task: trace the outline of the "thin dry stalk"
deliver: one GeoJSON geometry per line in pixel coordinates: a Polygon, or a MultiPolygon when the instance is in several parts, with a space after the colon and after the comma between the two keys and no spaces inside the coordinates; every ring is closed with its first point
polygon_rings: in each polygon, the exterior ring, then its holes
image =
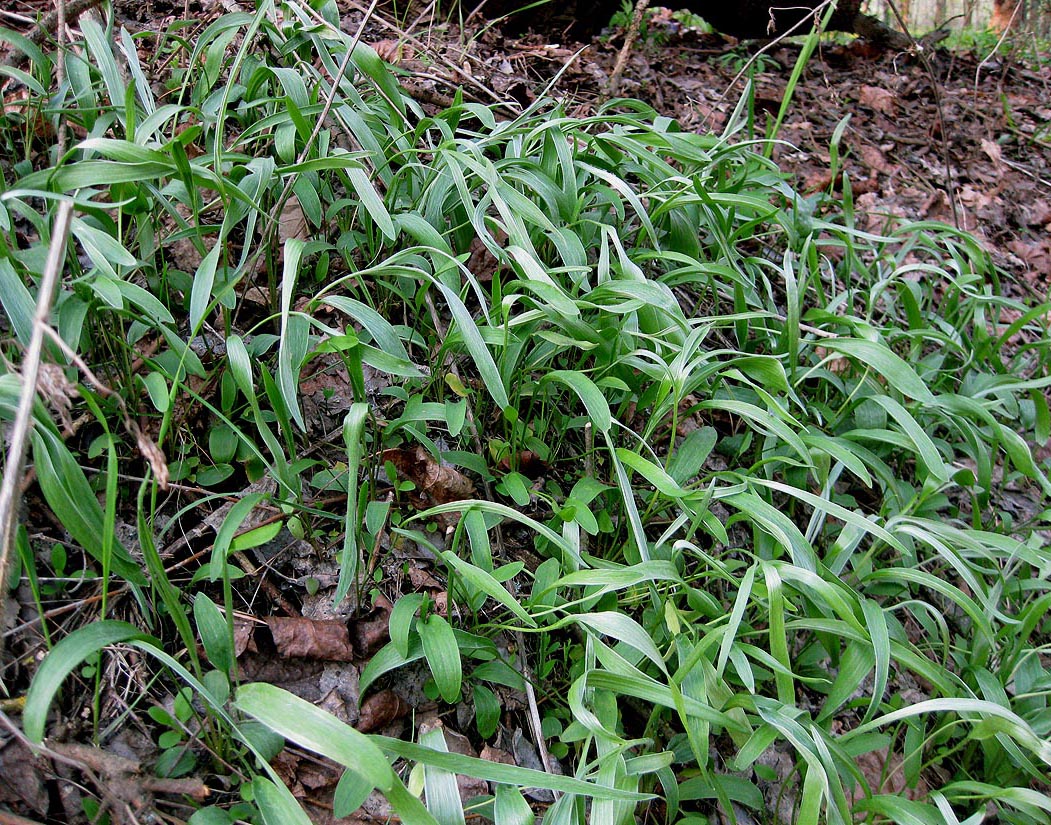
{"type": "Polygon", "coordinates": [[[609,81],[607,93],[609,97],[616,97],[621,77],[629,54],[639,34],[642,21],[649,4],[649,0],[639,0],[636,4],[631,22],[625,36],[625,40],[619,53],[609,81]]]}
{"type": "MultiPolygon", "coordinates": [[[[525,687],[525,693],[527,700],[529,725],[544,769],[547,773],[555,774],[552,757],[550,756],[542,730],[542,725],[537,701],[533,684],[533,673],[528,661],[528,652],[525,645],[524,634],[520,631],[515,632],[518,651],[518,660],[525,687]]],[[[556,799],[561,795],[558,791],[552,791],[556,799]]]]}
{"type": "MultiPolygon", "coordinates": [[[[63,88],[65,76],[66,29],[67,25],[67,0],[57,0],[57,49],[55,67],[56,80],[55,87],[58,91],[63,88]]],[[[60,110],[57,116],[58,122],[54,162],[58,163],[65,153],[67,129],[65,118],[60,110]]]]}
{"type": "Polygon", "coordinates": [[[946,181],[945,191],[948,198],[955,228],[961,229],[962,225],[958,207],[955,180],[949,141],[948,124],[945,117],[940,88],[940,82],[929,60],[925,46],[917,41],[911,32],[903,16],[894,0],[887,0],[888,5],[902,30],[912,45],[912,49],[923,65],[931,83],[931,91],[938,119],[941,140],[942,158],[945,167],[946,181]]]}
{"type": "Polygon", "coordinates": [[[72,202],[64,199],[58,205],[48,256],[40,286],[30,341],[23,360],[22,377],[22,388],[15,420],[12,426],[6,463],[0,491],[0,605],[6,598],[8,573],[16,531],[19,487],[24,468],[43,348],[43,344],[54,294],[62,269],[72,216],[72,202]]]}
{"type": "MultiPolygon", "coordinates": [[[[35,45],[40,45],[52,32],[56,32],[59,25],[63,26],[74,21],[86,11],[100,4],[103,0],[69,0],[68,4],[61,4],[58,9],[50,12],[42,19],[37,27],[26,36],[27,40],[35,45]],[[60,23],[60,13],[64,15],[64,21],[60,23]]],[[[18,66],[28,61],[28,56],[22,52],[13,48],[1,65],[10,66],[18,66]]]]}

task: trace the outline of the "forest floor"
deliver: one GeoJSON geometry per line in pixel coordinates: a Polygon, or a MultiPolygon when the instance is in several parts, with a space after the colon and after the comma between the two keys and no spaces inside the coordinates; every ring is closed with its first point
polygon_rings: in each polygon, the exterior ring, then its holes
{"type": "MultiPolygon", "coordinates": [[[[871,51],[862,42],[826,42],[807,63],[780,128],[773,158],[800,197],[823,191],[850,192],[857,228],[877,234],[899,219],[941,221],[973,232],[1005,273],[1018,298],[1044,303],[1051,281],[1051,55],[1037,61],[1017,57],[1023,50],[1009,42],[996,54],[935,49],[925,55],[871,51]]],[[[379,14],[365,26],[363,39],[398,70],[403,86],[428,109],[443,108],[456,94],[485,105],[501,105],[509,117],[542,95],[564,100],[567,113],[581,118],[595,114],[606,93],[624,36],[619,32],[584,43],[562,39],[557,31],[507,35],[497,26],[386,22],[379,14]]],[[[801,48],[795,41],[765,46],[689,29],[661,11],[632,50],[620,81],[619,96],[640,100],[690,132],[722,132],[743,96],[752,106],[752,138],[764,139],[786,96],[801,48]]],[[[349,639],[304,639],[322,625],[269,621],[274,643],[316,660],[311,670],[297,658],[294,671],[281,671],[285,661],[251,653],[248,628],[238,640],[250,678],[280,683],[327,706],[329,700],[350,708],[352,696],[334,694],[357,674],[320,660],[339,660],[347,644],[359,656],[373,653],[385,638],[390,603],[352,624],[349,639]]],[[[177,21],[196,32],[238,6],[233,0],[133,3],[117,0],[117,22],[132,30],[163,31],[177,21]]],[[[38,779],[38,769],[19,747],[0,751],[0,800],[27,814],[55,805],[38,779]]],[[[300,798],[319,803],[310,809],[315,821],[324,821],[336,774],[319,764],[286,755],[277,767],[300,798]]],[[[400,698],[384,690],[351,719],[360,730],[381,730],[409,711],[400,698]]],[[[482,758],[528,765],[538,760],[518,735],[482,758]]],[[[31,19],[42,10],[39,0],[11,3],[3,25],[28,31],[17,15],[31,19]]],[[[129,730],[122,753],[149,762],[152,742],[129,730]]],[[[364,15],[361,6],[344,3],[344,30],[356,31],[364,15]]],[[[408,564],[413,587],[439,589],[424,569],[408,564]]],[[[102,773],[122,769],[112,756],[96,767],[102,773]]],[[[84,761],[86,751],[69,755],[84,761]]]]}
{"type": "MultiPolygon", "coordinates": [[[[826,44],[807,64],[784,119],[773,158],[803,196],[831,187],[842,193],[842,175],[848,175],[860,228],[878,233],[892,219],[945,221],[975,234],[1004,269],[1019,276],[1040,296],[1046,295],[1051,262],[1051,62],[1016,61],[1010,46],[1001,55],[934,48],[923,61],[915,55],[872,50],[862,41],[826,44]],[[846,120],[839,146],[840,174],[832,181],[830,149],[836,129],[846,120]]],[[[410,44],[391,32],[383,32],[378,44],[418,87],[440,101],[454,79],[485,104],[500,96],[528,104],[541,88],[568,101],[571,115],[591,115],[605,93],[624,38],[620,32],[585,43],[557,40],[550,32],[509,37],[494,28],[481,34],[437,27],[415,34],[421,40],[410,44]],[[459,69],[461,76],[438,78],[432,69],[435,53],[459,69]]],[[[750,80],[754,83],[754,136],[762,139],[781,108],[801,47],[792,41],[768,46],[690,30],[665,13],[658,15],[630,53],[619,88],[619,96],[640,99],[691,132],[721,132],[750,80]]]]}
{"type": "MultiPolygon", "coordinates": [[[[1002,45],[986,37],[984,49],[927,49],[927,57],[870,48],[863,40],[827,42],[807,64],[784,118],[773,158],[803,196],[831,187],[842,192],[842,175],[848,175],[861,228],[877,232],[892,219],[945,221],[975,234],[1006,271],[1019,275],[1043,295],[1051,267],[1051,57],[1033,58],[1032,47],[1009,37],[1002,45]],[[845,119],[839,147],[840,174],[831,180],[830,144],[845,119]]],[[[459,87],[465,99],[487,105],[509,102],[508,114],[544,93],[565,101],[570,115],[587,117],[605,98],[623,40],[622,29],[608,29],[587,43],[561,37],[559,31],[527,31],[510,34],[480,19],[461,26],[425,17],[395,23],[380,10],[365,27],[362,38],[403,73],[405,87],[420,101],[440,108],[459,87]]],[[[801,49],[797,41],[767,44],[708,34],[682,24],[665,9],[654,15],[630,53],[618,90],[619,96],[641,100],[690,131],[720,133],[751,80],[754,85],[754,137],[763,138],[778,113],[801,49]]],[[[152,0],[141,4],[118,0],[118,19],[131,30],[159,30],[185,19],[198,31],[223,12],[238,8],[237,2],[152,0]]],[[[356,31],[363,15],[363,4],[341,2],[344,30],[356,31]]],[[[41,0],[18,0],[11,13],[31,19],[41,0]]]]}
{"type": "MultiPolygon", "coordinates": [[[[860,228],[878,233],[892,219],[945,221],[975,234],[1004,269],[1028,282],[1038,294],[1045,295],[1051,266],[1051,58],[1032,60],[1032,51],[1009,39],[996,50],[928,48],[926,61],[916,54],[871,49],[863,40],[827,42],[807,64],[785,116],[772,157],[804,196],[831,187],[842,193],[843,174],[849,177],[860,228]],[[846,120],[839,145],[840,173],[832,181],[830,149],[836,130],[846,120]]],[[[460,87],[465,98],[487,105],[504,102],[526,106],[542,93],[565,100],[569,115],[587,117],[604,101],[623,41],[622,29],[608,30],[586,43],[560,37],[560,31],[512,33],[478,22],[462,27],[419,18],[408,24],[393,24],[377,14],[362,37],[405,74],[405,86],[420,100],[438,108],[460,87]]],[[[666,10],[658,11],[630,52],[617,95],[641,100],[690,131],[720,133],[750,82],[754,83],[754,135],[761,140],[776,117],[801,50],[798,41],[765,44],[705,33],[681,24],[666,10]]],[[[344,29],[354,31],[360,22],[362,6],[347,4],[344,29]]],[[[157,10],[150,5],[135,7],[140,24],[158,25],[157,10]]],[[[208,23],[204,5],[200,25],[208,23]]]]}

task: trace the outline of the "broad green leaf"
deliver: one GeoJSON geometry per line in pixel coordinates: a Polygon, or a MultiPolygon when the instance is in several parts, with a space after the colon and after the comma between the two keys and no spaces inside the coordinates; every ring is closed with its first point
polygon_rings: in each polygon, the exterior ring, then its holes
{"type": "MultiPolygon", "coordinates": [[[[424,779],[425,795],[428,811],[440,825],[465,825],[465,816],[455,773],[434,765],[424,765],[424,779]]],[[[438,727],[425,732],[420,736],[420,744],[436,751],[448,753],[448,748],[442,728],[438,727]]]]}
{"type": "Polygon", "coordinates": [[[410,633],[416,614],[425,600],[425,595],[421,593],[409,593],[400,597],[394,605],[389,618],[389,633],[391,640],[391,644],[403,660],[408,659],[409,652],[410,633]]]}
{"type": "Polygon", "coordinates": [[[976,699],[950,697],[922,701],[902,708],[879,717],[854,729],[847,736],[855,736],[870,730],[885,726],[908,717],[932,713],[953,713],[962,715],[965,719],[972,713],[984,722],[991,716],[1005,721],[1004,731],[1024,747],[1028,749],[1047,765],[1051,765],[1051,742],[1036,735],[1027,722],[1010,710],[992,702],[976,699]]]}
{"type": "Polygon", "coordinates": [[[344,532],[344,540],[341,555],[339,576],[336,591],[333,597],[333,604],[338,604],[346,595],[355,581],[361,565],[361,552],[358,546],[358,532],[361,521],[358,511],[358,478],[364,443],[364,430],[369,414],[369,405],[364,402],[355,402],[344,417],[343,428],[344,446],[347,454],[348,492],[343,528],[344,532]]]}
{"type": "Polygon", "coordinates": [[[359,809],[373,789],[372,785],[358,773],[348,769],[344,771],[335,789],[333,800],[333,813],[338,818],[347,817],[359,809]]]}
{"type": "MultiPolygon", "coordinates": [[[[105,522],[103,511],[81,468],[62,440],[49,429],[38,427],[32,432],[33,454],[39,485],[49,506],[78,544],[93,558],[101,562],[105,556],[103,541],[105,522]]],[[[133,584],[146,585],[146,579],[138,565],[116,537],[112,537],[112,555],[109,566],[112,572],[133,584]]]]}
{"type": "Polygon", "coordinates": [[[666,666],[650,635],[633,619],[625,614],[611,611],[600,611],[572,616],[573,620],[609,637],[632,647],[644,655],[667,675],[666,666]]]}
{"type": "Polygon", "coordinates": [[[903,798],[899,796],[882,795],[860,799],[856,806],[857,809],[882,815],[898,825],[944,825],[944,819],[938,810],[933,806],[903,798]]]}
{"type": "Polygon", "coordinates": [[[213,543],[210,564],[210,577],[213,582],[222,579],[231,545],[241,526],[255,508],[265,501],[267,497],[266,493],[257,492],[248,494],[236,501],[226,515],[213,543]]]}
{"type": "Polygon", "coordinates": [[[359,682],[360,694],[363,698],[367,691],[378,678],[388,672],[423,657],[424,651],[418,635],[410,637],[408,650],[403,656],[393,643],[389,643],[375,653],[362,671],[359,682]]]}
{"type": "Polygon", "coordinates": [[[11,259],[5,257],[0,259],[0,303],[18,338],[23,347],[28,346],[31,335],[35,304],[33,297],[13,267],[11,259]]]}
{"type": "Polygon", "coordinates": [[[601,391],[588,376],[580,372],[564,370],[553,370],[544,377],[543,382],[554,381],[565,385],[575,392],[582,402],[592,423],[599,432],[608,433],[612,425],[612,418],[608,404],[601,391]]]}
{"type": "Polygon", "coordinates": [[[345,172],[360,200],[365,209],[387,239],[393,241],[396,237],[396,231],[390,215],[366,171],[358,166],[346,168],[345,172]]]}
{"type": "Polygon", "coordinates": [[[907,396],[919,401],[934,401],[934,396],[928,387],[911,366],[884,344],[857,338],[840,338],[821,338],[821,345],[827,350],[844,354],[856,359],[864,367],[873,369],[885,379],[890,386],[907,396]]]}
{"type": "Polygon", "coordinates": [[[212,665],[224,673],[229,674],[235,662],[233,641],[227,619],[215,604],[203,593],[198,593],[194,599],[193,612],[199,635],[207,656],[212,665]]]}
{"type": "Polygon", "coordinates": [[[517,788],[504,785],[497,785],[494,807],[494,819],[495,825],[534,825],[535,817],[528,803],[517,788]]]}
{"type": "Polygon", "coordinates": [[[195,331],[200,328],[212,299],[216,273],[223,244],[217,241],[212,248],[201,261],[194,275],[190,299],[190,313],[189,318],[191,329],[195,331]]]}
{"type": "Polygon", "coordinates": [[[426,620],[417,622],[417,630],[420,636],[425,657],[443,700],[450,704],[455,703],[459,697],[462,679],[462,668],[459,649],[451,627],[443,617],[433,613],[426,620]]]}
{"type": "Polygon", "coordinates": [[[290,316],[294,294],[305,246],[304,242],[297,238],[290,238],[285,242],[280,297],[280,323],[277,377],[277,384],[283,402],[292,418],[302,431],[306,428],[298,400],[299,394],[298,379],[301,365],[300,350],[305,350],[305,341],[295,339],[305,336],[305,324],[294,324],[290,316]]]}
{"type": "Polygon", "coordinates": [[[310,819],[288,789],[284,785],[261,776],[256,776],[252,782],[252,791],[265,825],[309,825],[310,819]]]}
{"type": "Polygon", "coordinates": [[[514,597],[490,574],[484,570],[460,558],[451,551],[445,551],[442,555],[443,559],[470,583],[513,613],[517,618],[529,627],[536,627],[537,623],[514,597]]]}
{"type": "Polygon", "coordinates": [[[673,477],[666,472],[663,468],[634,452],[623,448],[617,448],[616,453],[623,464],[639,473],[662,494],[670,498],[679,499],[684,498],[689,495],[689,491],[680,487],[673,477]]]}
{"type": "Polygon", "coordinates": [[[475,724],[479,735],[484,739],[488,739],[496,733],[499,725],[501,706],[494,692],[484,685],[479,683],[473,686],[472,695],[475,712],[475,724]]]}
{"type": "Polygon", "coordinates": [[[146,388],[152,404],[157,411],[163,413],[167,411],[169,407],[169,389],[166,380],[160,372],[150,371],[143,378],[143,382],[146,388]]]}
{"type": "Polygon", "coordinates": [[[501,410],[507,408],[510,404],[502,376],[471,314],[458,296],[441,282],[434,283],[442,293],[457,329],[482,378],[487,390],[501,410]]]}
{"type": "Polygon", "coordinates": [[[583,779],[540,771],[463,755],[458,753],[442,753],[412,742],[376,735],[369,736],[378,746],[391,755],[423,764],[435,765],[455,773],[489,781],[524,788],[545,789],[591,797],[602,794],[614,799],[629,801],[642,801],[651,799],[653,795],[614,788],[602,787],[583,779]]]}
{"type": "Polygon", "coordinates": [[[277,686],[263,683],[253,683],[239,687],[234,703],[239,709],[288,739],[314,752],[331,759],[356,773],[374,786],[385,792],[392,787],[395,777],[386,759],[374,740],[340,721],[329,713],[277,686]]]}
{"type": "Polygon", "coordinates": [[[97,652],[110,645],[136,640],[151,642],[155,641],[130,624],[111,620],[101,620],[89,624],[74,631],[56,644],[38,665],[27,693],[22,716],[23,731],[32,742],[39,743],[43,740],[48,711],[58,691],[69,674],[97,652]]]}

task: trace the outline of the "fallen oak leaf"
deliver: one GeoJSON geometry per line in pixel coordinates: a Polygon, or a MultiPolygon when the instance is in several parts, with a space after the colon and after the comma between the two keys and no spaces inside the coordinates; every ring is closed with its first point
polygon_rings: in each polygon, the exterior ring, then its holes
{"type": "Polygon", "coordinates": [[[356,729],[364,733],[368,733],[383,729],[396,720],[407,715],[411,708],[403,699],[390,689],[385,689],[369,696],[362,704],[356,729]]]}
{"type": "Polygon", "coordinates": [[[381,459],[392,464],[400,477],[413,483],[415,487],[414,505],[423,508],[432,504],[441,504],[473,498],[475,493],[474,485],[469,479],[453,467],[442,464],[433,458],[422,445],[417,444],[410,448],[396,448],[384,450],[381,454],[381,459]]]}
{"type": "Polygon", "coordinates": [[[350,661],[354,656],[354,650],[346,623],[340,620],[316,620],[303,617],[281,617],[273,616],[265,619],[279,654],[286,658],[310,658],[331,661],[350,661]]]}

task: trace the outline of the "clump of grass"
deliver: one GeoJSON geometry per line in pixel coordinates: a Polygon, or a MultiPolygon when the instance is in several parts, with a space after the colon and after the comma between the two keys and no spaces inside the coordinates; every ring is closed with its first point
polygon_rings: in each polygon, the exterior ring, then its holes
{"type": "MultiPolygon", "coordinates": [[[[95,392],[63,348],[49,354],[82,393],[86,418],[64,436],[40,406],[32,456],[41,495],[65,529],[86,576],[115,573],[133,621],[118,621],[103,609],[79,631],[45,619],[49,652],[32,677],[22,724],[39,743],[58,690],[83,663],[116,644],[145,653],[158,680],[183,699],[174,714],[153,710],[168,773],[206,764],[241,783],[241,798],[208,814],[302,823],[307,818],[268,762],[285,738],[345,766],[335,813],[351,813],[374,788],[405,821],[463,823],[456,773],[491,781],[494,820],[617,823],[650,816],[691,824],[738,805],[762,815],[773,782],[800,821],[978,822],[990,804],[1006,822],[1046,822],[1051,805],[1046,513],[1042,504],[1018,514],[1008,495],[1019,488],[1039,502],[1051,486],[1031,447],[1048,441],[1046,306],[1027,306],[1003,294],[999,274],[973,237],[936,223],[897,225],[881,236],[856,229],[849,192],[841,205],[799,195],[746,132],[747,100],[720,135],[691,135],[636,101],[613,101],[593,117],[574,118],[545,98],[509,120],[465,101],[429,115],[407,97],[373,51],[335,28],[334,8],[263,3],[257,13],[221,16],[184,48],[193,52],[169,103],[156,100],[132,37],[85,24],[86,59],[68,63],[70,84],[50,112],[83,136],[57,166],[47,166],[45,134],[9,123],[4,145],[21,147],[4,170],[0,283],[11,363],[24,343],[55,202],[74,200],[73,246],[53,317],[58,335],[134,409],[196,501],[174,497],[124,435],[120,404],[95,392]],[[274,685],[238,683],[232,621],[239,589],[231,554],[269,540],[282,526],[337,547],[339,578],[332,596],[365,595],[385,535],[430,547],[447,579],[451,608],[444,616],[420,593],[403,593],[391,613],[391,641],[364,666],[363,693],[415,661],[429,668],[435,700],[474,703],[476,741],[492,738],[501,720],[498,685],[524,688],[519,661],[507,663],[507,639],[522,634],[543,713],[539,730],[562,775],[453,755],[433,732],[414,742],[364,735],[274,685]],[[416,511],[379,491],[384,449],[419,446],[474,479],[485,494],[416,511]],[[325,445],[300,396],[302,374],[323,357],[345,368],[352,396],[339,436],[325,445]],[[224,512],[208,553],[185,574],[157,549],[202,503],[257,485],[224,512]],[[270,500],[281,516],[263,527],[242,530],[254,507],[270,500]],[[533,812],[518,787],[552,789],[556,802],[533,812]],[[321,492],[337,483],[348,495],[339,513],[321,505],[321,492]],[[426,528],[450,513],[460,517],[445,538],[426,528]],[[855,764],[865,754],[882,766],[879,777],[855,764]],[[522,468],[527,459],[545,467],[536,484],[522,468]],[[794,766],[772,774],[771,754],[794,766]],[[527,569],[515,548],[540,561],[527,569]]],[[[21,533],[22,577],[41,601],[41,547],[21,533]]],[[[19,380],[12,370],[0,378],[0,413],[10,417],[19,380]]],[[[46,60],[38,54],[26,79],[46,89],[46,60]]]]}

